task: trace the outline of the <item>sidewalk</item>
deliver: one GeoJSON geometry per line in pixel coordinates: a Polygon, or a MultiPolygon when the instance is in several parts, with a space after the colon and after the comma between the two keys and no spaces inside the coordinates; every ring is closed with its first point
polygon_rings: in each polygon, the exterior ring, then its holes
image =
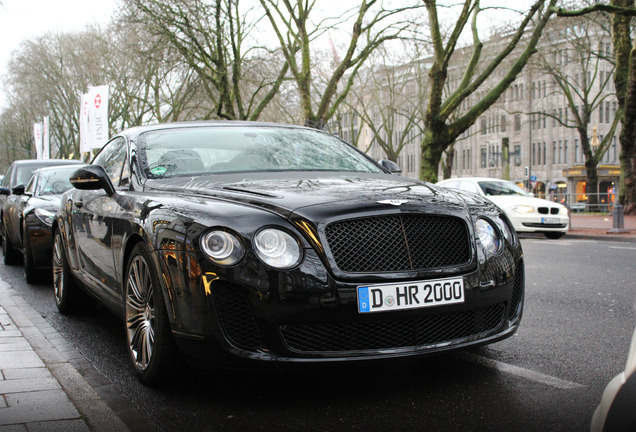
{"type": "MultiPolygon", "coordinates": [[[[65,432],[103,431],[114,432],[137,431],[143,432],[156,430],[109,381],[31,307],[13,287],[0,278],[0,432],[28,431],[40,432],[58,431],[65,432]]],[[[625,233],[608,233],[613,227],[613,216],[576,214],[571,215],[571,227],[566,237],[636,242],[636,216],[624,216],[625,233]]]]}
{"type": "Polygon", "coordinates": [[[12,286],[0,279],[0,432],[26,431],[43,432],[57,431],[65,432],[104,431],[112,432],[139,431],[152,431],[156,430],[133,406],[131,402],[126,398],[70,344],[33,309],[12,286]]]}
{"type": "Polygon", "coordinates": [[[624,216],[624,227],[623,232],[612,232],[613,228],[613,214],[603,215],[596,215],[572,213],[571,220],[570,229],[566,237],[575,238],[588,238],[598,240],[604,240],[621,241],[636,242],[636,215],[624,216]]]}

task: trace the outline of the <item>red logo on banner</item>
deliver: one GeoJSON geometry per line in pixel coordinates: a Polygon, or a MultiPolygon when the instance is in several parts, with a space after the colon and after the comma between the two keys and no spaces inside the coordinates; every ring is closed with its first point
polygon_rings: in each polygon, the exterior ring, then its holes
{"type": "Polygon", "coordinates": [[[88,102],[89,101],[85,100],[83,108],[83,114],[85,115],[87,114],[88,106],[88,102]]]}
{"type": "Polygon", "coordinates": [[[101,105],[101,97],[98,93],[95,97],[94,104],[95,102],[95,107],[98,109],[101,105]]]}

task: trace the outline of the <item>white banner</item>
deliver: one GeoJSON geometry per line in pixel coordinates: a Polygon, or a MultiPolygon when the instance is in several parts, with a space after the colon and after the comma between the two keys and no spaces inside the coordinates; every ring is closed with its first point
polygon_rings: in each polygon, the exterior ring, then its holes
{"type": "Polygon", "coordinates": [[[108,140],[108,105],[109,87],[105,84],[104,86],[89,87],[88,110],[88,123],[89,135],[88,146],[89,150],[101,148],[108,140]]]}
{"type": "Polygon", "coordinates": [[[38,159],[42,159],[42,130],[41,123],[37,122],[39,123],[34,123],[34,138],[36,153],[36,158],[38,159]]]}
{"type": "Polygon", "coordinates": [[[89,134],[88,119],[88,101],[89,95],[84,93],[81,97],[80,118],[80,155],[90,151],[90,149],[88,146],[89,134]]]}
{"type": "Polygon", "coordinates": [[[49,116],[44,116],[43,119],[43,132],[42,137],[43,135],[42,154],[42,159],[50,159],[50,131],[49,116]]]}

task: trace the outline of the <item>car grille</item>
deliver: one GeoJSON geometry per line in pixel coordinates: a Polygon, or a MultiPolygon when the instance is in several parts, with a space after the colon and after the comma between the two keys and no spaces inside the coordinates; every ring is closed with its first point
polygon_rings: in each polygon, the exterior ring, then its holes
{"type": "Polygon", "coordinates": [[[468,263],[470,259],[470,249],[468,229],[464,221],[458,218],[426,215],[394,215],[341,221],[329,224],[325,230],[327,241],[336,264],[341,271],[359,273],[405,271],[452,266],[468,263]]]}
{"type": "Polygon", "coordinates": [[[422,346],[464,340],[468,338],[475,339],[497,329],[503,321],[506,308],[502,303],[484,309],[399,320],[378,320],[362,322],[282,325],[280,329],[284,341],[291,350],[304,353],[360,351],[422,346]]]}
{"type": "Polygon", "coordinates": [[[261,344],[261,340],[257,324],[252,313],[250,306],[245,296],[236,289],[225,285],[217,284],[214,289],[214,296],[219,320],[227,339],[234,345],[240,348],[253,351],[257,349],[261,344]]]}
{"type": "Polygon", "coordinates": [[[514,278],[512,296],[510,304],[509,313],[508,319],[512,321],[517,317],[520,312],[520,304],[522,299],[524,287],[524,268],[523,261],[520,261],[517,265],[514,278]]]}
{"type": "Polygon", "coordinates": [[[559,212],[559,208],[555,207],[547,208],[549,207],[540,207],[539,206],[538,211],[540,214],[558,214],[559,212]]]}

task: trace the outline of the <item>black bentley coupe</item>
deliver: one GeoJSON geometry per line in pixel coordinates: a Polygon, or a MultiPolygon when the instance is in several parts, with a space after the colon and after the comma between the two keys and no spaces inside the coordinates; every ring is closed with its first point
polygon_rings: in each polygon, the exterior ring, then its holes
{"type": "Polygon", "coordinates": [[[193,122],[134,127],[110,139],[91,163],[71,174],[72,189],[65,194],[53,225],[54,239],[53,267],[55,298],[59,310],[65,314],[82,305],[83,290],[124,318],[129,356],[141,381],[149,384],[167,375],[178,351],[191,358],[217,362],[330,362],[419,355],[498,341],[516,332],[522,315],[524,292],[524,266],[521,246],[506,216],[491,202],[474,194],[452,191],[391,173],[394,163],[377,163],[352,146],[327,133],[302,127],[243,122],[193,122]]]}

